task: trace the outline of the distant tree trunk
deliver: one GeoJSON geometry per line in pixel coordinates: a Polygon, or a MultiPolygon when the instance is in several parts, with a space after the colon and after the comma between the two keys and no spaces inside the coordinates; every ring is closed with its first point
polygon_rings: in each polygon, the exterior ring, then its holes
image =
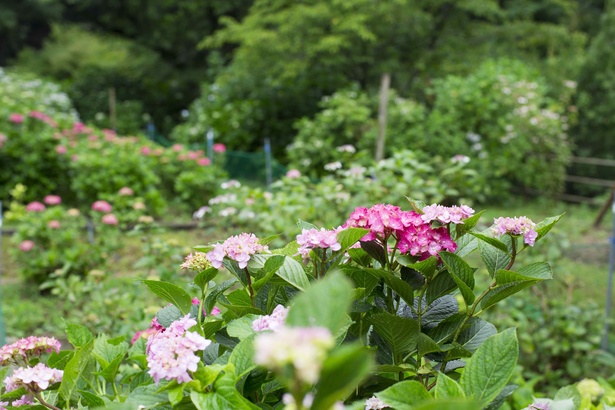
{"type": "Polygon", "coordinates": [[[375,158],[377,162],[384,158],[384,152],[386,132],[387,122],[388,94],[390,83],[390,73],[383,73],[381,78],[380,97],[378,120],[378,134],[375,158]]]}

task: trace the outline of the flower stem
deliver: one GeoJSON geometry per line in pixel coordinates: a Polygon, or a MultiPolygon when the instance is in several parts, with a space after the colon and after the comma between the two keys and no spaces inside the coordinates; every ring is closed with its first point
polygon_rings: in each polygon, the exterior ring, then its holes
{"type": "Polygon", "coordinates": [[[44,406],[50,409],[55,410],[61,410],[61,409],[49,403],[48,403],[43,399],[41,394],[39,393],[41,392],[33,392],[33,394],[40,403],[44,406]]]}
{"type": "Polygon", "coordinates": [[[510,270],[510,268],[514,265],[517,253],[516,244],[516,238],[511,235],[511,247],[512,255],[510,263],[507,266],[505,270],[510,270]]]}
{"type": "Polygon", "coordinates": [[[247,268],[244,268],[244,270],[246,274],[247,281],[249,293],[252,305],[253,307],[254,305],[254,291],[252,285],[251,277],[249,272],[247,268]]]}

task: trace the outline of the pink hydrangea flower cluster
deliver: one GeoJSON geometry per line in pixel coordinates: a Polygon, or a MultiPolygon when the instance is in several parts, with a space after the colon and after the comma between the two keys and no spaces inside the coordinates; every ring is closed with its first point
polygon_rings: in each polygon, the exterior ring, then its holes
{"type": "Polygon", "coordinates": [[[36,201],[29,203],[26,207],[26,211],[31,212],[41,212],[45,211],[46,208],[44,204],[40,202],[36,201]]]}
{"type": "Polygon", "coordinates": [[[213,151],[216,153],[223,153],[226,151],[226,147],[224,144],[220,143],[215,143],[217,144],[213,144],[213,151]]]}
{"type": "Polygon", "coordinates": [[[335,341],[328,328],[320,327],[283,327],[273,333],[267,332],[258,334],[255,340],[255,362],[274,371],[281,372],[290,364],[293,368],[297,379],[308,384],[316,383],[319,377],[322,366],[328,352],[334,345],[335,341]]]}
{"type": "Polygon", "coordinates": [[[29,392],[38,392],[46,390],[50,385],[62,381],[63,371],[47,367],[44,363],[40,363],[32,367],[22,367],[16,368],[11,376],[6,377],[4,381],[7,392],[15,390],[21,387],[25,387],[29,392]]]}
{"type": "Polygon", "coordinates": [[[207,258],[206,254],[202,252],[197,252],[195,251],[186,256],[185,261],[179,266],[183,270],[188,270],[197,272],[201,272],[211,267],[211,263],[207,258]]]}
{"type": "Polygon", "coordinates": [[[153,335],[148,339],[147,348],[147,360],[149,369],[148,373],[152,376],[157,385],[161,379],[171,380],[175,380],[179,383],[188,382],[193,380],[188,372],[195,372],[201,358],[193,353],[204,350],[211,342],[198,334],[188,330],[198,323],[188,315],[174,322],[163,332],[159,332],[153,335]]]}
{"type": "Polygon", "coordinates": [[[54,128],[57,127],[57,123],[48,115],[39,111],[31,111],[29,115],[32,118],[34,118],[46,123],[54,128]]]}
{"type": "Polygon", "coordinates": [[[92,210],[105,213],[108,213],[112,211],[112,206],[106,201],[102,200],[98,200],[93,203],[91,207],[92,210]]]}
{"type": "Polygon", "coordinates": [[[429,223],[424,221],[416,211],[402,211],[399,207],[386,204],[380,204],[367,208],[358,207],[351,214],[349,218],[343,226],[370,229],[369,233],[364,236],[361,241],[378,240],[384,244],[391,235],[397,240],[397,249],[402,253],[408,253],[421,259],[426,259],[431,256],[436,256],[442,249],[453,253],[458,245],[452,240],[446,227],[433,228],[429,223]]]}
{"type": "Polygon", "coordinates": [[[19,248],[22,252],[28,252],[32,250],[35,246],[35,243],[31,240],[25,240],[20,243],[19,248]]]}
{"type": "Polygon", "coordinates": [[[494,222],[493,233],[498,236],[506,234],[519,235],[523,235],[525,244],[533,247],[538,234],[535,230],[536,224],[528,218],[524,216],[511,218],[505,217],[495,218],[494,222]]]}
{"type": "Polygon", "coordinates": [[[5,366],[11,363],[18,364],[27,363],[33,356],[39,356],[44,353],[59,352],[61,347],[60,342],[54,338],[48,337],[44,337],[28,336],[30,337],[20,339],[11,344],[5,345],[0,348],[0,366],[5,366]]]}
{"type": "Polygon", "coordinates": [[[12,407],[18,407],[26,405],[34,405],[34,403],[31,399],[31,398],[25,395],[18,399],[12,402],[12,407]]]}
{"type": "Polygon", "coordinates": [[[118,195],[123,196],[132,196],[134,195],[134,191],[130,188],[125,186],[119,189],[121,190],[118,191],[118,195]]]}
{"type": "Polygon", "coordinates": [[[339,227],[331,230],[326,230],[322,227],[320,230],[316,228],[310,229],[303,229],[301,234],[297,235],[296,239],[298,244],[300,245],[299,249],[299,253],[305,259],[309,258],[310,251],[315,248],[326,249],[330,249],[333,251],[337,251],[341,249],[341,245],[337,240],[337,234],[345,228],[339,227]]]}
{"type": "Polygon", "coordinates": [[[270,315],[261,316],[260,318],[256,319],[252,322],[252,329],[257,332],[265,331],[267,330],[276,331],[284,325],[286,318],[288,314],[288,308],[286,308],[282,305],[277,305],[276,307],[270,315]]]}
{"type": "Polygon", "coordinates": [[[286,177],[290,179],[293,179],[301,177],[301,173],[299,170],[295,169],[291,169],[286,173],[286,177]]]}
{"type": "Polygon", "coordinates": [[[239,235],[229,237],[227,240],[220,244],[216,244],[213,250],[207,253],[206,255],[212,266],[218,269],[220,268],[225,257],[238,262],[239,268],[243,269],[246,267],[252,255],[258,252],[268,252],[268,246],[259,244],[259,239],[253,234],[243,233],[239,235]]]}
{"type": "Polygon", "coordinates": [[[61,227],[61,223],[57,220],[52,220],[48,222],[47,225],[50,229],[60,229],[61,227]]]}
{"type": "Polygon", "coordinates": [[[56,195],[48,195],[46,196],[45,196],[43,201],[45,204],[53,206],[53,205],[57,205],[61,204],[62,200],[60,196],[56,195]]]}
{"type": "Polygon", "coordinates": [[[9,121],[15,123],[15,124],[19,124],[23,123],[24,119],[24,116],[20,114],[16,113],[11,113],[9,116],[9,121]]]}
{"type": "Polygon", "coordinates": [[[463,220],[468,218],[476,212],[471,208],[465,205],[448,207],[436,204],[432,204],[423,208],[423,214],[420,218],[427,223],[436,220],[444,224],[450,223],[463,224],[463,220]]]}
{"type": "Polygon", "coordinates": [[[103,216],[102,215],[101,221],[103,224],[110,225],[116,225],[119,223],[119,219],[113,214],[110,213],[103,216]]]}

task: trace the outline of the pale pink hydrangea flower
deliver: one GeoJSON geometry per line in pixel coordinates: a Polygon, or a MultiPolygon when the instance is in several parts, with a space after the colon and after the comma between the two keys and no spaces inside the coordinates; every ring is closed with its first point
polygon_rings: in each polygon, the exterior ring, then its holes
{"type": "Polygon", "coordinates": [[[374,397],[367,399],[365,403],[365,410],[379,410],[390,407],[386,404],[380,399],[374,396],[374,397]]]}
{"type": "Polygon", "coordinates": [[[193,213],[193,219],[198,220],[202,219],[207,213],[211,213],[211,208],[207,206],[203,206],[193,213]]]}
{"type": "Polygon", "coordinates": [[[50,229],[59,229],[61,228],[61,224],[59,221],[55,220],[52,220],[48,222],[47,225],[50,229]]]}
{"type": "Polygon", "coordinates": [[[98,200],[93,203],[91,207],[92,210],[105,213],[108,213],[112,211],[112,206],[106,201],[102,200],[98,200]]]}
{"type": "Polygon", "coordinates": [[[132,196],[134,195],[134,191],[130,188],[125,186],[121,188],[120,188],[118,192],[119,195],[122,196],[132,196]]]}
{"type": "Polygon", "coordinates": [[[339,152],[350,153],[352,154],[356,152],[356,148],[352,145],[348,144],[344,145],[342,145],[337,147],[336,150],[339,152]]]}
{"type": "Polygon", "coordinates": [[[286,173],[286,177],[290,179],[295,179],[301,177],[301,173],[299,170],[295,169],[291,169],[286,173]]]}
{"type": "Polygon", "coordinates": [[[29,392],[40,392],[46,390],[50,385],[62,381],[63,371],[47,367],[44,363],[40,363],[32,367],[20,367],[15,369],[12,375],[7,377],[4,381],[7,392],[15,390],[21,387],[25,387],[29,392]]]}
{"type": "Polygon", "coordinates": [[[7,410],[7,407],[5,406],[9,406],[9,403],[5,401],[0,401],[0,410],[7,410]]]}
{"type": "Polygon", "coordinates": [[[207,257],[206,253],[195,251],[186,256],[184,262],[179,266],[183,270],[188,270],[197,272],[201,272],[211,267],[211,264],[207,257]]]}
{"type": "Polygon", "coordinates": [[[231,180],[221,183],[221,188],[224,189],[240,188],[241,187],[241,183],[239,181],[232,179],[234,180],[231,180]]]}
{"type": "Polygon", "coordinates": [[[283,305],[277,305],[273,312],[269,315],[262,316],[252,322],[252,329],[257,332],[263,331],[267,330],[276,331],[284,325],[289,309],[284,307],[283,305]]]}
{"type": "Polygon", "coordinates": [[[336,162],[329,163],[324,166],[324,169],[328,171],[334,171],[342,168],[342,163],[339,161],[334,161],[336,162]]]}
{"type": "Polygon", "coordinates": [[[208,158],[200,158],[197,160],[197,164],[200,166],[209,166],[211,164],[211,160],[208,158]]]}
{"type": "Polygon", "coordinates": [[[226,147],[224,144],[220,143],[215,143],[217,144],[213,144],[213,151],[216,153],[223,153],[226,151],[226,147]]]}
{"type": "Polygon", "coordinates": [[[152,376],[157,385],[161,379],[171,380],[175,380],[179,383],[188,382],[193,380],[188,372],[196,372],[200,357],[194,353],[203,350],[212,343],[197,333],[188,330],[198,323],[188,315],[174,322],[163,332],[159,332],[151,336],[148,340],[146,352],[147,352],[147,360],[149,369],[148,373],[152,376]]]}
{"type": "Polygon", "coordinates": [[[465,205],[448,207],[437,204],[433,204],[423,208],[423,215],[421,215],[421,219],[426,222],[431,222],[436,220],[444,224],[448,223],[463,224],[463,220],[468,218],[476,212],[473,209],[465,205]]]}
{"type": "Polygon", "coordinates": [[[183,145],[179,144],[175,144],[172,146],[172,150],[176,152],[179,152],[183,150],[183,145]]]}
{"type": "Polygon", "coordinates": [[[54,352],[59,353],[61,346],[60,342],[56,339],[51,337],[46,337],[29,336],[29,337],[20,339],[10,344],[5,345],[0,348],[0,366],[6,366],[11,363],[16,364],[20,364],[27,363],[33,356],[39,356],[44,353],[49,353],[54,352]]]}
{"type": "Polygon", "coordinates": [[[319,377],[322,366],[328,351],[336,344],[328,328],[320,327],[282,327],[273,333],[267,332],[258,334],[254,341],[255,351],[255,363],[277,372],[282,372],[289,364],[294,368],[295,376],[300,381],[311,384],[316,383],[319,377]]]}
{"type": "Polygon", "coordinates": [[[494,226],[492,230],[495,235],[500,236],[506,234],[519,235],[523,235],[525,244],[533,247],[538,234],[535,230],[536,224],[528,218],[524,216],[511,218],[509,217],[502,217],[494,219],[494,226]]]}
{"type": "Polygon", "coordinates": [[[34,403],[31,399],[31,398],[25,395],[24,394],[21,398],[12,402],[12,407],[19,407],[25,405],[34,405],[34,403]]]}
{"type": "Polygon", "coordinates": [[[40,202],[36,201],[29,203],[26,207],[26,211],[31,212],[41,212],[45,211],[46,208],[44,204],[40,202]]]}
{"type": "Polygon", "coordinates": [[[24,119],[24,116],[20,114],[14,113],[13,113],[9,115],[9,121],[15,123],[15,124],[19,124],[23,123],[24,119]]]}
{"type": "Polygon", "coordinates": [[[61,204],[62,201],[60,196],[56,195],[47,195],[46,197],[45,195],[43,202],[48,205],[57,205],[61,204]]]}
{"type": "Polygon", "coordinates": [[[65,146],[59,145],[55,148],[57,154],[62,154],[60,155],[66,154],[67,150],[67,148],[65,146]]]}
{"type": "Polygon", "coordinates": [[[146,156],[150,155],[151,151],[151,148],[146,146],[144,147],[142,147],[140,151],[142,155],[146,156]]]}
{"type": "Polygon", "coordinates": [[[339,227],[331,230],[326,230],[323,228],[319,229],[315,228],[311,229],[303,229],[301,234],[297,235],[296,239],[299,246],[299,252],[304,260],[308,259],[311,250],[316,248],[325,249],[330,249],[333,251],[337,251],[341,249],[341,245],[337,240],[337,234],[345,228],[339,227]]]}
{"type": "Polygon", "coordinates": [[[460,154],[456,155],[451,158],[451,162],[453,163],[466,164],[470,162],[470,158],[468,156],[460,154]]]}
{"type": "Polygon", "coordinates": [[[222,243],[215,245],[213,250],[207,253],[207,257],[211,263],[213,267],[219,269],[222,265],[225,256],[232,260],[236,261],[241,269],[246,267],[252,255],[258,252],[269,252],[268,247],[260,244],[258,238],[253,234],[243,233],[236,236],[232,236],[222,243]]]}
{"type": "Polygon", "coordinates": [[[28,252],[32,250],[35,246],[35,244],[33,241],[29,240],[25,240],[20,243],[19,248],[22,252],[28,252]]]}
{"type": "Polygon", "coordinates": [[[118,217],[113,214],[107,214],[103,216],[102,215],[101,221],[103,224],[110,225],[117,225],[119,222],[118,217]]]}

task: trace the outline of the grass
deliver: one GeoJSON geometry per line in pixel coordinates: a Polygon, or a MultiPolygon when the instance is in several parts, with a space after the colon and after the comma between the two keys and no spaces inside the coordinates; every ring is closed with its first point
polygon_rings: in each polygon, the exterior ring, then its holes
{"type": "MultiPolygon", "coordinates": [[[[143,256],[144,236],[126,234],[120,251],[113,255],[111,276],[105,281],[104,290],[111,292],[109,307],[103,299],[85,306],[77,301],[72,304],[58,298],[40,297],[32,286],[21,281],[17,273],[17,267],[7,251],[12,245],[9,237],[2,237],[2,306],[8,337],[18,337],[30,333],[61,334],[63,309],[71,317],[90,324],[101,323],[100,329],[114,328],[127,335],[136,330],[121,321],[132,321],[131,326],[146,326],[160,304],[145,291],[141,292],[142,285],[137,283],[138,279],[159,275],[159,271],[151,267],[135,267],[135,263],[143,256]],[[95,306],[96,312],[74,311],[88,306],[95,306]],[[104,309],[111,309],[110,318],[100,317],[108,314],[104,309]],[[125,296],[117,297],[118,291],[125,296]]],[[[488,208],[483,217],[485,228],[498,216],[527,216],[535,221],[562,213],[566,214],[541,245],[519,256],[519,267],[525,262],[537,260],[547,260],[553,265],[554,279],[545,286],[548,294],[567,299],[581,305],[585,302],[591,301],[605,307],[608,272],[609,240],[612,215],[608,215],[599,228],[593,230],[592,225],[598,211],[594,208],[544,201],[531,201],[516,200],[503,205],[488,208]]],[[[199,229],[158,233],[151,237],[173,245],[178,249],[169,262],[169,274],[177,276],[181,256],[187,254],[193,245],[208,243],[226,238],[229,234],[211,229],[199,229]]],[[[173,277],[187,283],[187,278],[173,277]]]]}

